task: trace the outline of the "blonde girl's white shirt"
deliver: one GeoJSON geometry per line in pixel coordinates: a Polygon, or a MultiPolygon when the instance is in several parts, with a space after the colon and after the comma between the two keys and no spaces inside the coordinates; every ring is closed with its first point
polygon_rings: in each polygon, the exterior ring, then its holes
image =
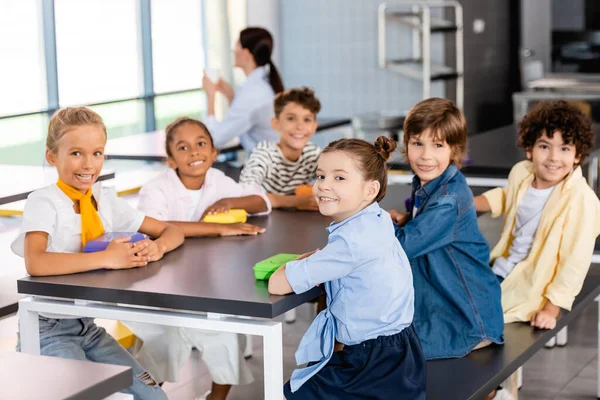
{"type": "Polygon", "coordinates": [[[140,191],[138,208],[146,215],[164,221],[177,221],[192,222],[199,221],[207,208],[219,200],[226,198],[242,197],[256,195],[262,197],[267,206],[267,211],[254,215],[265,215],[271,213],[271,205],[264,190],[259,186],[252,184],[239,184],[218,169],[211,168],[206,173],[205,182],[198,192],[198,196],[194,199],[178,177],[175,170],[170,169],[143,185],[140,191]],[[195,202],[195,209],[190,210],[195,202]]]}
{"type": "Polygon", "coordinates": [[[262,66],[257,68],[248,75],[246,81],[237,89],[233,100],[221,121],[217,121],[213,114],[203,120],[212,135],[215,147],[220,148],[238,136],[241,144],[247,152],[251,152],[260,141],[278,141],[280,135],[271,128],[271,119],[274,115],[273,104],[275,94],[268,80],[269,70],[267,66],[262,66]]]}
{"type": "MultiPolygon", "coordinates": [[[[47,252],[74,253],[81,251],[81,216],[74,211],[74,202],[54,184],[35,191],[29,195],[24,208],[22,226],[19,234],[11,245],[12,252],[24,258],[24,249],[25,237],[28,232],[40,231],[48,234],[47,252]]],[[[116,193],[113,188],[103,188],[99,182],[92,186],[92,192],[98,206],[98,210],[105,232],[137,232],[142,224],[145,217],[144,213],[130,206],[124,199],[117,197],[116,193]]],[[[68,316],[44,314],[44,316],[51,318],[73,318],[68,316]]]]}

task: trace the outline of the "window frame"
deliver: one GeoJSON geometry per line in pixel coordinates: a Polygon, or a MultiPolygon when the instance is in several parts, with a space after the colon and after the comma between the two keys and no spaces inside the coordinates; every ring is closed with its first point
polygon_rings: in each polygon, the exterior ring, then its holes
{"type": "MultiPolygon", "coordinates": [[[[139,5],[138,22],[141,30],[140,35],[140,41],[142,60],[143,95],[119,99],[114,100],[81,104],[83,106],[95,106],[134,101],[143,101],[145,106],[145,131],[150,132],[156,130],[155,101],[156,96],[164,96],[189,92],[202,91],[201,86],[166,92],[156,93],[154,89],[153,78],[151,11],[151,0],[137,0],[139,5]]],[[[47,108],[28,112],[0,115],[0,120],[17,117],[41,114],[47,114],[49,118],[60,108],[59,103],[60,96],[58,82],[58,75],[56,41],[56,25],[54,0],[41,0],[42,22],[42,39],[44,51],[47,95],[47,108]]],[[[198,0],[201,5],[201,30],[205,29],[205,0],[198,0]]],[[[205,51],[205,65],[207,65],[207,52],[205,51]]]]}

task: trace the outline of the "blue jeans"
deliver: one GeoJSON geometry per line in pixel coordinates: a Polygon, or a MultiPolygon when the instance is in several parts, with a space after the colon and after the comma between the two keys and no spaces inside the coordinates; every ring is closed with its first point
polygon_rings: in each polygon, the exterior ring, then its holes
{"type": "MultiPolygon", "coordinates": [[[[132,367],[133,379],[133,384],[122,392],[133,396],[137,400],[167,400],[166,394],[134,358],[113,338],[102,328],[97,326],[92,318],[70,319],[53,319],[39,316],[39,325],[41,355],[80,360],[85,360],[108,364],[127,366],[132,367]]],[[[20,351],[19,345],[16,349],[20,351]]]]}

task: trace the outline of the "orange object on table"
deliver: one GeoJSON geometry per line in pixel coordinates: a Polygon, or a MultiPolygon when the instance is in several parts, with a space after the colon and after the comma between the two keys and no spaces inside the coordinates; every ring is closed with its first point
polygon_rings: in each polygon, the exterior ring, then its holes
{"type": "Polygon", "coordinates": [[[312,195],[312,193],[313,185],[303,184],[305,185],[300,185],[296,187],[295,191],[295,195],[312,195]]]}

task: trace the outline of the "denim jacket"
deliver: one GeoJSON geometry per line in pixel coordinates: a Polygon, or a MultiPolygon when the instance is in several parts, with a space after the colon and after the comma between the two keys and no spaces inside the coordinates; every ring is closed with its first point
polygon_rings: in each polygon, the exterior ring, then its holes
{"type": "Polygon", "coordinates": [[[417,176],[413,179],[412,204],[418,204],[417,214],[402,227],[395,226],[395,233],[410,261],[413,273],[415,300],[414,325],[422,345],[425,357],[431,359],[462,357],[483,341],[503,343],[503,320],[500,285],[489,264],[489,247],[478,227],[472,193],[463,176],[454,165],[450,165],[441,176],[421,187],[417,176]]]}

